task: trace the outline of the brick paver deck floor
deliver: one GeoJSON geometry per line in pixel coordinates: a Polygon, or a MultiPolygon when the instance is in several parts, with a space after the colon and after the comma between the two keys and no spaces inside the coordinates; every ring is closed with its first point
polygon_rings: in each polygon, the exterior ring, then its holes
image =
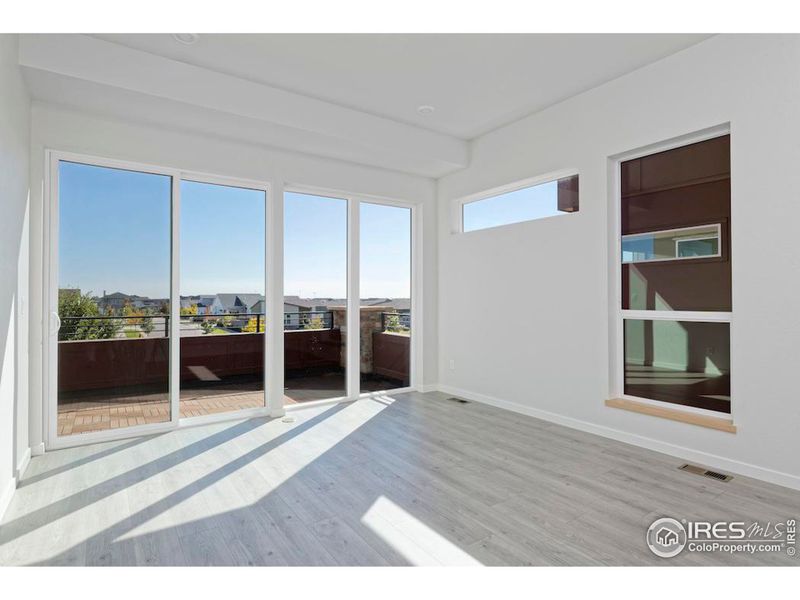
{"type": "MultiPolygon", "coordinates": [[[[135,394],[118,394],[110,399],[106,394],[84,395],[59,404],[57,428],[60,436],[166,422],[170,420],[170,407],[167,393],[141,393],[135,394]]],[[[180,418],[193,417],[260,407],[264,406],[264,394],[258,383],[247,382],[218,388],[181,390],[180,418]]],[[[293,404],[344,395],[344,378],[341,374],[291,378],[287,383],[284,404],[293,404]]],[[[396,387],[393,383],[377,380],[370,380],[362,384],[362,391],[374,391],[396,387]]]]}

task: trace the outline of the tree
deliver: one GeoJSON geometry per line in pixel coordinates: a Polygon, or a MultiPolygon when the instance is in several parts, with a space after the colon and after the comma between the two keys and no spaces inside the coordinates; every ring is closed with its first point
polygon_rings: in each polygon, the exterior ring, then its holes
{"type": "Polygon", "coordinates": [[[304,329],[310,330],[319,329],[324,329],[325,326],[322,317],[318,316],[315,316],[306,320],[304,325],[304,329]]]}
{"type": "Polygon", "coordinates": [[[399,332],[401,329],[399,318],[399,315],[394,314],[386,315],[385,324],[386,322],[386,331],[393,332],[399,332]]]}
{"type": "Polygon", "coordinates": [[[154,329],[153,318],[149,316],[145,316],[142,320],[141,326],[141,330],[145,333],[146,336],[150,334],[154,329]]]}
{"type": "Polygon", "coordinates": [[[99,308],[89,293],[82,294],[77,290],[59,290],[58,307],[58,314],[61,320],[61,327],[59,331],[59,340],[89,340],[114,338],[118,334],[122,327],[120,320],[111,318],[99,318],[95,319],[91,317],[99,317],[99,308]]]}
{"type": "Polygon", "coordinates": [[[198,308],[196,304],[192,304],[191,306],[179,309],[181,316],[194,316],[198,315],[198,308]]]}
{"type": "Polygon", "coordinates": [[[252,333],[256,332],[256,327],[258,327],[258,332],[260,333],[265,331],[265,319],[262,317],[260,320],[255,317],[251,317],[246,325],[242,328],[242,332],[252,333]]]}
{"type": "Polygon", "coordinates": [[[126,317],[125,322],[126,325],[137,325],[141,324],[141,319],[135,317],[139,317],[144,314],[131,305],[127,300],[123,308],[123,316],[126,317]]]}

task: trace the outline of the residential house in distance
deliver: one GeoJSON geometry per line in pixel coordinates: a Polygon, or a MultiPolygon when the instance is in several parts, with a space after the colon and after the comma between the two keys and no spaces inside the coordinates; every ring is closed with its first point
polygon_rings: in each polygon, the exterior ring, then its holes
{"type": "Polygon", "coordinates": [[[211,314],[211,307],[216,297],[215,295],[194,295],[190,296],[181,296],[181,309],[191,308],[193,306],[197,307],[197,315],[204,315],[211,314]]]}
{"type": "Polygon", "coordinates": [[[240,294],[232,293],[222,293],[216,295],[210,306],[209,314],[218,315],[246,314],[252,312],[251,308],[259,302],[264,300],[264,296],[259,294],[251,293],[244,293],[240,294]]]}
{"type": "Polygon", "coordinates": [[[284,330],[294,330],[299,329],[302,321],[302,317],[301,313],[309,313],[315,306],[309,301],[298,296],[284,296],[284,330]]]}

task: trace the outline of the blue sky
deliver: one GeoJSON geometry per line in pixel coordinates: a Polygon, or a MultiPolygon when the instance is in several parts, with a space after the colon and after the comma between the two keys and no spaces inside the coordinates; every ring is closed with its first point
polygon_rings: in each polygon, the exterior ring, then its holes
{"type": "Polygon", "coordinates": [[[159,298],[169,297],[170,247],[170,213],[171,177],[61,162],[59,174],[59,287],[79,287],[84,293],[90,291],[97,295],[119,291],[159,298]]]}
{"type": "MultiPolygon", "coordinates": [[[[75,287],[98,295],[118,291],[152,297],[169,296],[170,177],[62,162],[60,169],[59,287],[75,287]]],[[[261,191],[185,181],[181,183],[181,295],[233,292],[263,293],[265,217],[264,195],[261,191]]],[[[285,197],[285,246],[284,283],[286,295],[344,297],[346,293],[347,210],[345,200],[289,193],[285,197]]],[[[361,296],[410,297],[410,209],[361,203],[361,296]]]]}
{"type": "Polygon", "coordinates": [[[556,215],[565,214],[557,210],[557,180],[500,195],[486,200],[468,203],[463,206],[464,231],[470,231],[556,215]]]}

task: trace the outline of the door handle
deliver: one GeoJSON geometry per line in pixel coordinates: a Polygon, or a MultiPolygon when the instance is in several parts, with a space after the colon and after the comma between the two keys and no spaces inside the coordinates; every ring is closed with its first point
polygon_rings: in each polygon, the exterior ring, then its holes
{"type": "Polygon", "coordinates": [[[62,323],[59,315],[55,312],[51,312],[51,336],[57,335],[61,327],[62,323]]]}

